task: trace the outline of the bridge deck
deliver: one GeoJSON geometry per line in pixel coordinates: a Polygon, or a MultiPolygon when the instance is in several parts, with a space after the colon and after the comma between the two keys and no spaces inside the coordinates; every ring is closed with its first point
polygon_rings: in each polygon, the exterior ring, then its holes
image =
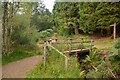
{"type": "Polygon", "coordinates": [[[68,52],[73,53],[77,52],[80,53],[89,52],[89,49],[81,49],[83,50],[79,49],[78,50],[74,50],[68,51],[64,51],[64,53],[70,53],[68,52]]]}

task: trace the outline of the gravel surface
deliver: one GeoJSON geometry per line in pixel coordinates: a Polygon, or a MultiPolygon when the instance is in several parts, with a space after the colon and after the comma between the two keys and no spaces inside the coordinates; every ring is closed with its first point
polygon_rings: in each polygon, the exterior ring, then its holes
{"type": "Polygon", "coordinates": [[[10,63],[2,67],[2,78],[25,78],[25,75],[34,69],[37,64],[41,61],[42,61],[42,56],[32,56],[34,57],[30,57],[14,62],[10,63]]]}

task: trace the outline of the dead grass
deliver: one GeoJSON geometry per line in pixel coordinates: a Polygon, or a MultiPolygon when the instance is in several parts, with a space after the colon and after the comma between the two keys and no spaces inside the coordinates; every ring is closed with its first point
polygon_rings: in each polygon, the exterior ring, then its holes
{"type": "Polygon", "coordinates": [[[114,42],[114,40],[109,38],[101,38],[99,39],[92,39],[96,42],[94,42],[94,47],[95,47],[99,49],[107,50],[111,50],[113,46],[114,42]]]}
{"type": "Polygon", "coordinates": [[[96,37],[98,36],[92,36],[84,35],[81,35],[77,36],[73,36],[72,38],[76,39],[85,38],[91,39],[95,42],[93,44],[95,45],[93,46],[100,50],[106,50],[111,51],[114,43],[114,40],[109,37],[98,37],[100,36],[96,37]]]}

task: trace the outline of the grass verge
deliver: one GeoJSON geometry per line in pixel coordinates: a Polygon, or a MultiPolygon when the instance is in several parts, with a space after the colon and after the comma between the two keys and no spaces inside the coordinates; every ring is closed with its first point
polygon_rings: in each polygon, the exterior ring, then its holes
{"type": "Polygon", "coordinates": [[[55,51],[54,50],[50,50],[52,51],[49,51],[49,53],[47,57],[47,63],[45,67],[43,64],[43,62],[42,62],[38,65],[37,66],[31,73],[27,74],[27,78],[79,78],[80,76],[80,69],[77,67],[80,65],[76,65],[76,61],[75,57],[70,57],[70,59],[68,64],[68,68],[69,69],[65,70],[65,58],[55,51]]]}
{"type": "Polygon", "coordinates": [[[2,65],[8,64],[8,63],[22,59],[28,57],[35,55],[42,54],[38,51],[34,52],[21,49],[17,49],[9,53],[9,55],[5,56],[2,57],[2,65]]]}

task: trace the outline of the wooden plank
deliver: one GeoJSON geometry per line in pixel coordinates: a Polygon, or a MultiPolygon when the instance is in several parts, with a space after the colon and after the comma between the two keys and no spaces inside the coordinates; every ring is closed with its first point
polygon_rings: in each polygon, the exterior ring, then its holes
{"type": "MultiPolygon", "coordinates": [[[[83,50],[79,49],[77,50],[71,50],[71,53],[78,52],[86,52],[90,50],[88,49],[81,49],[83,50]]],[[[64,51],[64,53],[69,53],[69,51],[64,51]]]]}
{"type": "MultiPolygon", "coordinates": [[[[68,38],[57,38],[55,39],[62,40],[74,40],[76,39],[68,38]]],[[[86,38],[78,38],[81,39],[88,39],[86,38]]]]}
{"type": "MultiPolygon", "coordinates": [[[[77,42],[71,42],[71,44],[80,43],[88,43],[92,41],[77,41],[79,42],[75,41],[77,42]]],[[[69,42],[57,42],[55,43],[51,43],[54,44],[69,44],[69,42]]]]}

